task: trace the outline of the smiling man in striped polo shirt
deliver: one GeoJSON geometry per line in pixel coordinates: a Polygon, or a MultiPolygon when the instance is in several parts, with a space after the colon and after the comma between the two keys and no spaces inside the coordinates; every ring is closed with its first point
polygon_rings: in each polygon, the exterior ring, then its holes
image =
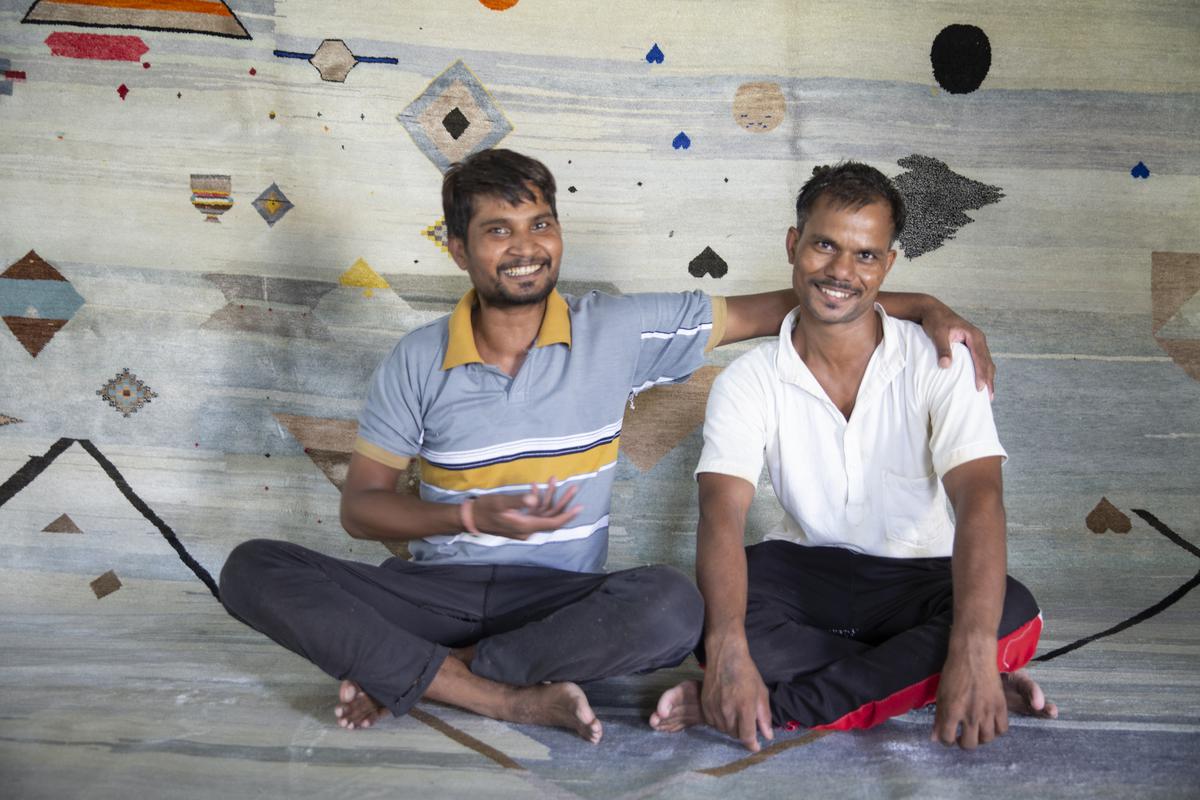
{"type": "MultiPolygon", "coordinates": [[[[625,402],[642,389],[687,379],[713,346],[776,332],[795,300],[791,290],[723,299],[701,293],[561,296],[555,289],[562,251],[553,177],[542,163],[510,151],[492,149],[452,167],[444,178],[443,199],[451,253],[474,285],[451,314],[405,335],[373,376],[342,496],[342,524],[354,538],[408,542],[414,560],[390,559],[378,566],[335,559],[286,542],[253,540],[233,550],[221,574],[221,596],[229,612],[343,681],[335,714],[343,728],[369,727],[387,709],[400,716],[423,696],[495,718],[564,727],[595,743],[603,730],[578,682],[677,665],[700,639],[704,603],[690,579],[671,567],[653,566],[605,574],[609,509],[625,402]],[[421,470],[420,498],[396,491],[397,481],[415,458],[421,470]]],[[[891,295],[883,301],[899,316],[922,319],[948,355],[951,339],[969,338],[988,383],[992,369],[981,334],[940,303],[923,295],[891,295]]]]}

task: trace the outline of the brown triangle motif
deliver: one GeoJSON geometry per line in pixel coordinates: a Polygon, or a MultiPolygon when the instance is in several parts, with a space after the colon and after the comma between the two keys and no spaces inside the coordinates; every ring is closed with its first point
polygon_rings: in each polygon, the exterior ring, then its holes
{"type": "MultiPolygon", "coordinates": [[[[277,413],[273,416],[298,440],[311,460],[340,492],[343,487],[357,434],[357,421],[353,420],[322,418],[277,413]]],[[[415,495],[419,492],[419,463],[415,458],[397,481],[397,490],[415,495]]]]}
{"type": "Polygon", "coordinates": [[[706,366],[696,371],[686,383],[660,386],[640,394],[634,401],[634,409],[626,409],[621,437],[621,450],[643,473],[651,470],[673,449],[702,424],[709,390],[717,375],[722,371],[722,367],[706,366]]]}
{"type": "Polygon", "coordinates": [[[307,449],[344,453],[348,454],[352,452],[357,434],[357,420],[352,420],[314,417],[277,413],[272,415],[307,449]]]}
{"type": "Polygon", "coordinates": [[[83,532],[65,512],[42,529],[43,532],[60,533],[68,533],[79,534],[83,532]]]}
{"type": "Polygon", "coordinates": [[[337,452],[305,448],[305,453],[339,491],[343,488],[348,470],[351,454],[347,452],[337,452]]]}
{"type": "Polygon", "coordinates": [[[1156,338],[1157,343],[1171,357],[1173,361],[1195,380],[1200,381],[1200,340],[1162,339],[1156,338]]]}
{"type": "MultiPolygon", "coordinates": [[[[339,491],[343,488],[357,433],[357,421],[322,418],[277,413],[273,415],[304,447],[305,453],[339,491]]],[[[396,490],[418,496],[420,479],[419,462],[413,458],[405,472],[398,477],[396,490]]],[[[395,556],[406,559],[411,557],[407,543],[382,541],[383,545],[395,556]]]]}
{"type": "Polygon", "coordinates": [[[6,316],[2,318],[14,335],[32,356],[36,357],[55,335],[69,320],[63,319],[47,319],[6,316]]]}
{"type": "Polygon", "coordinates": [[[5,278],[23,280],[47,280],[66,281],[65,277],[38,255],[35,251],[31,250],[21,259],[10,266],[4,273],[0,274],[0,278],[5,278]]]}
{"type": "Polygon", "coordinates": [[[1152,266],[1152,333],[1156,333],[1167,321],[1179,311],[1186,302],[1200,290],[1200,253],[1153,252],[1151,256],[1152,266]]]}

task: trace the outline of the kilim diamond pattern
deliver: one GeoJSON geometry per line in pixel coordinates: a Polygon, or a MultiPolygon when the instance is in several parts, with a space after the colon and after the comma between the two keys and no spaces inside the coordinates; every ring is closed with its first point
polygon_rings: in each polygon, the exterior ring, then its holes
{"type": "Polygon", "coordinates": [[[158,395],[133,374],[125,367],[121,372],[101,386],[95,393],[125,417],[131,416],[158,395]]]}
{"type": "Polygon", "coordinates": [[[452,164],[475,153],[495,146],[514,128],[480,82],[462,61],[458,61],[434,80],[398,117],[420,150],[444,173],[452,164]]]}
{"type": "Polygon", "coordinates": [[[264,190],[252,204],[268,225],[272,226],[286,215],[294,206],[274,182],[268,188],[264,190]]]}
{"type": "Polygon", "coordinates": [[[73,316],[83,304],[84,300],[62,274],[31,250],[23,258],[11,265],[0,277],[0,317],[32,357],[36,357],[55,335],[73,316]]]}
{"type": "Polygon", "coordinates": [[[439,218],[436,222],[421,230],[421,235],[428,239],[441,249],[443,253],[449,255],[448,244],[448,233],[444,218],[439,218]]]}

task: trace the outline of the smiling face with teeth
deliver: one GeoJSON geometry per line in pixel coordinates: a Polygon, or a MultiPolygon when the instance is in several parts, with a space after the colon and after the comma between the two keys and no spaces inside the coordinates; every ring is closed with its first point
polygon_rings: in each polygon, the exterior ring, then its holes
{"type": "Polygon", "coordinates": [[[511,205],[504,198],[488,195],[476,196],[465,240],[454,236],[449,237],[449,249],[458,266],[469,274],[481,305],[500,308],[542,303],[556,285],[563,248],[560,226],[553,209],[537,188],[530,185],[534,200],[511,205]]]}
{"type": "Polygon", "coordinates": [[[894,262],[892,210],[886,201],[880,200],[857,207],[843,204],[825,194],[815,201],[801,229],[789,228],[786,241],[789,261],[793,268],[793,286],[802,307],[801,315],[809,320],[827,324],[850,324],[863,320],[874,326],[874,319],[863,316],[872,310],[881,285],[894,262]]]}

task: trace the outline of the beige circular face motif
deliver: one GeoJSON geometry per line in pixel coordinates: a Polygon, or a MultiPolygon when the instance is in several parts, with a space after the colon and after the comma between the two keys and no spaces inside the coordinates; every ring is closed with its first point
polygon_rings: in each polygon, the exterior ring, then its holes
{"type": "Polygon", "coordinates": [[[733,102],[732,110],[735,121],[742,128],[753,133],[764,133],[775,129],[783,120],[786,107],[785,98],[779,84],[767,82],[750,82],[741,85],[737,90],[733,102]]]}

